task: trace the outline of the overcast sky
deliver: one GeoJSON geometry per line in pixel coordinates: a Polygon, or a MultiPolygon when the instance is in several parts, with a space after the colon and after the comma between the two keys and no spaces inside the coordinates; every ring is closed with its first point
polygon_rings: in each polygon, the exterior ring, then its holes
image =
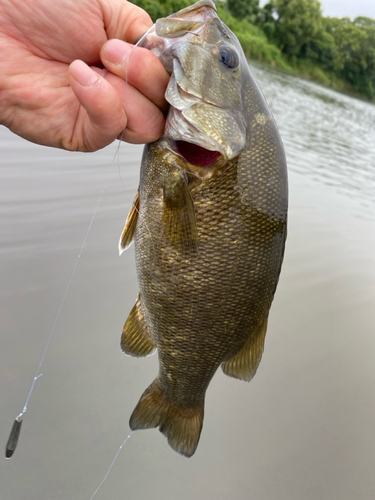
{"type": "MultiPolygon", "coordinates": [[[[323,14],[324,16],[337,17],[343,17],[347,16],[353,19],[358,16],[366,16],[375,19],[375,0],[320,0],[322,4],[323,14]]],[[[260,5],[264,5],[269,0],[260,0],[260,5]]]]}

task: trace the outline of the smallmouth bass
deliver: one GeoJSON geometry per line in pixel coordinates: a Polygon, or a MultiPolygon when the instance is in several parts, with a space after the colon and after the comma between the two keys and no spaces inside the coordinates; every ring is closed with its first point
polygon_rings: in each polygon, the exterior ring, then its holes
{"type": "Polygon", "coordinates": [[[157,141],[145,146],[141,168],[139,188],[120,240],[120,253],[134,240],[140,293],[123,329],[121,347],[125,353],[135,356],[147,356],[157,349],[159,358],[159,374],[143,394],[130,419],[131,430],[159,427],[173,449],[185,456],[193,455],[198,444],[203,422],[205,392],[219,365],[228,376],[248,381],[254,376],[262,356],[268,316],[278,280],[284,253],[287,216],[287,176],[284,149],[273,117],[252,75],[238,39],[219,18],[212,0],[202,0],[156,23],[140,44],[156,53],[171,76],[166,95],[170,107],[163,136],[157,141]]]}

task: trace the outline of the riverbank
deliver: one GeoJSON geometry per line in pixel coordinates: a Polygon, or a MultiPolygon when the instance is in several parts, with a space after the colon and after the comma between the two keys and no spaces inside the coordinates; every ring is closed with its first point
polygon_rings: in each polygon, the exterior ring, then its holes
{"type": "MultiPolygon", "coordinates": [[[[294,75],[320,84],[338,91],[369,102],[375,102],[375,20],[365,17],[359,17],[352,21],[348,18],[332,18],[323,16],[319,2],[315,0],[296,0],[286,3],[281,0],[270,0],[262,9],[257,1],[239,0],[235,3],[224,0],[215,0],[219,17],[237,36],[248,59],[263,62],[294,75]]],[[[193,0],[133,0],[131,1],[146,10],[154,21],[159,18],[167,16],[191,4],[193,0]]]]}
{"type": "Polygon", "coordinates": [[[366,101],[375,103],[375,97],[371,98],[359,92],[348,82],[341,78],[333,72],[325,70],[321,65],[315,63],[310,60],[287,56],[274,44],[270,42],[262,29],[246,20],[239,20],[233,17],[227,9],[225,5],[217,4],[218,15],[223,21],[237,36],[242,46],[247,58],[267,64],[286,72],[291,75],[298,76],[307,80],[316,82],[326,87],[366,101]]]}

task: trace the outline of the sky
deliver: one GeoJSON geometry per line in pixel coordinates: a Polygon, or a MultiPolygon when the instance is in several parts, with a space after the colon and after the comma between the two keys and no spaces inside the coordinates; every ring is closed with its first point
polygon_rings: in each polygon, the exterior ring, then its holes
{"type": "MultiPolygon", "coordinates": [[[[375,0],[320,0],[322,5],[323,15],[333,17],[349,17],[353,19],[358,16],[366,16],[375,19],[375,0]]],[[[264,5],[269,0],[261,0],[259,5],[264,5]]]]}

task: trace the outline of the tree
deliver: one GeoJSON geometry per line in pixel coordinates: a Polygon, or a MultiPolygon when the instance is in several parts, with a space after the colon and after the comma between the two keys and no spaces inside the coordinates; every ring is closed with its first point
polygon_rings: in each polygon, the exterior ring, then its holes
{"type": "Polygon", "coordinates": [[[227,0],[228,9],[232,15],[238,19],[242,19],[249,18],[254,21],[258,13],[259,9],[259,0],[227,0]]]}
{"type": "Polygon", "coordinates": [[[262,29],[270,41],[275,41],[275,34],[276,28],[275,24],[277,16],[275,9],[272,3],[267,3],[264,7],[260,9],[259,16],[259,23],[262,29]]]}
{"type": "Polygon", "coordinates": [[[334,69],[344,78],[359,92],[369,97],[375,96],[375,20],[364,17],[359,17],[352,21],[348,18],[334,19],[327,21],[327,28],[334,38],[336,47],[333,63],[334,69]]]}
{"type": "Polygon", "coordinates": [[[304,56],[307,47],[322,29],[322,19],[321,4],[319,0],[271,0],[271,4],[275,21],[274,39],[277,44],[284,53],[294,56],[304,56]]]}
{"type": "Polygon", "coordinates": [[[329,70],[333,70],[333,64],[334,56],[336,51],[336,47],[334,37],[323,29],[321,29],[316,35],[316,37],[312,39],[307,43],[303,46],[301,54],[304,58],[312,60],[315,63],[321,65],[324,69],[329,70]]]}

